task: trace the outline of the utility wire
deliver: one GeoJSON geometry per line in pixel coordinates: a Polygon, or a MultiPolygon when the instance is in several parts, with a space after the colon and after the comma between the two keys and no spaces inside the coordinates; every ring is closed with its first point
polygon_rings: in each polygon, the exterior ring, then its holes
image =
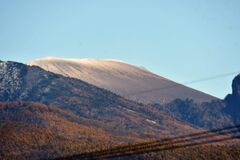
{"type": "MultiPolygon", "coordinates": [[[[165,150],[170,147],[172,147],[178,145],[177,147],[182,146],[182,147],[186,145],[193,145],[188,142],[203,140],[201,139],[207,139],[215,137],[220,135],[224,135],[236,133],[239,133],[240,129],[240,125],[236,126],[233,126],[224,128],[201,132],[187,135],[175,137],[166,138],[159,141],[148,142],[137,144],[125,146],[116,147],[111,149],[104,150],[86,153],[69,157],[61,158],[58,159],[95,159],[110,158],[127,156],[140,154],[147,153],[157,150],[158,151],[160,151],[160,149],[165,150]],[[183,143],[187,143],[188,144],[183,144],[183,143]]],[[[212,141],[216,141],[211,139],[209,142],[204,140],[204,143],[212,143],[212,141]]],[[[220,141],[225,141],[226,137],[223,138],[225,139],[217,139],[220,141]]],[[[232,138],[230,137],[229,141],[232,138]]],[[[199,143],[203,143],[201,142],[196,142],[199,143]]]]}
{"type": "MultiPolygon", "coordinates": [[[[198,139],[204,136],[207,137],[209,136],[206,134],[215,134],[214,136],[220,135],[218,134],[225,134],[225,132],[234,129],[239,129],[240,127],[240,125],[236,126],[227,127],[222,129],[216,129],[208,131],[205,131],[197,133],[186,135],[175,137],[166,138],[161,140],[151,142],[147,142],[143,143],[130,145],[126,146],[122,146],[111,149],[103,150],[95,152],[90,152],[89,155],[97,155],[109,153],[108,154],[116,153],[120,151],[122,152],[130,149],[133,150],[133,148],[136,149],[141,149],[141,147],[157,145],[162,144],[160,145],[166,144],[179,142],[180,139],[180,142],[183,142],[190,139],[198,139]]],[[[82,154],[81,156],[83,157],[89,154],[82,154]]]]}
{"type": "MultiPolygon", "coordinates": [[[[216,134],[212,134],[210,135],[206,135],[198,137],[192,138],[193,137],[189,137],[185,139],[181,139],[177,141],[170,142],[164,143],[162,142],[154,144],[144,146],[127,150],[120,151],[113,153],[105,153],[97,155],[93,154],[92,155],[88,155],[85,157],[78,157],[82,159],[82,160],[92,158],[100,159],[120,157],[123,157],[131,155],[136,155],[140,153],[143,153],[151,151],[157,149],[165,149],[166,147],[179,145],[186,144],[184,143],[189,144],[190,142],[194,142],[196,141],[209,139],[211,140],[213,140],[209,138],[220,136],[216,134]]],[[[239,128],[236,130],[224,131],[226,132],[222,133],[223,135],[230,134],[238,133],[239,132],[239,128]]],[[[224,138],[226,138],[225,136],[224,138]]]]}
{"type": "Polygon", "coordinates": [[[164,86],[164,87],[157,88],[146,90],[141,91],[127,94],[124,95],[126,96],[130,96],[139,95],[141,94],[153,92],[162,90],[176,87],[186,85],[202,82],[212,80],[221,78],[226,77],[233,75],[239,74],[240,72],[240,71],[236,71],[238,72],[231,72],[217,75],[209,77],[198,79],[186,82],[179,84],[181,83],[177,83],[173,85],[164,86]]]}
{"type": "MultiPolygon", "coordinates": [[[[220,135],[215,134],[212,134],[210,135],[205,135],[197,137],[186,137],[185,139],[181,139],[177,141],[167,142],[165,143],[161,142],[153,144],[143,146],[139,148],[133,148],[128,150],[122,151],[120,151],[116,153],[101,155],[96,155],[98,159],[99,158],[104,158],[117,157],[121,156],[119,157],[125,156],[131,154],[131,155],[135,155],[139,153],[140,152],[144,152],[155,149],[160,147],[164,149],[165,147],[180,144],[195,141],[199,140],[212,138],[220,135]]],[[[225,134],[223,135],[237,133],[239,132],[239,128],[236,130],[234,130],[226,131],[220,134],[225,134]]],[[[90,157],[94,156],[95,158],[95,155],[90,156],[90,157]]]]}
{"type": "MultiPolygon", "coordinates": [[[[129,153],[120,155],[116,155],[103,157],[100,157],[100,159],[104,158],[108,159],[120,157],[135,156],[143,154],[147,154],[150,153],[163,151],[170,150],[178,149],[183,148],[197,146],[202,145],[215,143],[220,142],[227,141],[231,140],[238,139],[240,138],[239,134],[238,136],[228,137],[219,139],[215,139],[211,140],[198,142],[194,143],[185,144],[175,145],[164,148],[160,148],[156,147],[157,148],[151,148],[147,150],[144,150],[133,153],[129,153]]],[[[84,159],[87,160],[92,160],[92,158],[86,158],[88,159],[84,159]]]]}

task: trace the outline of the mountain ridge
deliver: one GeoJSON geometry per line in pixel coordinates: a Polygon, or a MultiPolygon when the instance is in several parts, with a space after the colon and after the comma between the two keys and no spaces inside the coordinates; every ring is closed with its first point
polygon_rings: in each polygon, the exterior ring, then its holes
{"type": "MultiPolygon", "coordinates": [[[[64,76],[52,73],[35,66],[31,67],[20,63],[8,62],[2,62],[0,65],[0,101],[31,101],[47,105],[51,105],[58,106],[59,108],[68,110],[82,117],[96,120],[100,120],[110,126],[106,129],[119,135],[129,134],[136,135],[138,134],[138,137],[153,137],[162,132],[162,136],[167,135],[184,133],[193,130],[198,130],[198,129],[167,116],[153,108],[153,107],[131,101],[123,98],[111,92],[94,86],[78,79],[65,77],[64,76]],[[150,123],[147,119],[155,122],[155,124],[150,123]],[[186,127],[188,131],[182,129],[186,127]],[[151,134],[147,133],[151,130],[151,134]],[[20,84],[18,86],[14,83],[20,84]]],[[[104,127],[104,125],[100,125],[99,127],[104,127]]]]}
{"type": "MultiPolygon", "coordinates": [[[[6,157],[10,159],[14,159],[19,156],[22,159],[39,159],[60,156],[71,155],[96,148],[95,141],[99,142],[96,147],[107,148],[112,145],[131,142],[155,140],[167,137],[199,132],[205,130],[198,127],[199,123],[193,123],[184,118],[192,108],[186,112],[174,117],[168,114],[166,110],[162,110],[157,106],[152,106],[139,103],[123,98],[116,94],[83,81],[76,78],[67,77],[62,75],[47,71],[37,66],[29,66],[21,63],[11,62],[0,62],[0,133],[1,137],[0,144],[5,148],[0,150],[0,157],[6,157]]],[[[191,101],[186,103],[192,105],[191,101]]]]}
{"type": "Polygon", "coordinates": [[[85,59],[72,59],[56,58],[52,57],[50,58],[40,59],[33,61],[27,62],[28,65],[35,65],[40,67],[46,70],[69,77],[77,78],[99,87],[109,90],[126,98],[143,103],[166,103],[178,98],[183,99],[189,98],[193,99],[197,102],[201,102],[215,100],[218,98],[206,94],[202,92],[182,85],[173,81],[157,75],[151,72],[146,69],[129,64],[126,62],[121,62],[114,60],[85,59]],[[144,91],[154,90],[151,92],[144,92],[144,91]],[[159,91],[154,89],[159,88],[159,91]]]}

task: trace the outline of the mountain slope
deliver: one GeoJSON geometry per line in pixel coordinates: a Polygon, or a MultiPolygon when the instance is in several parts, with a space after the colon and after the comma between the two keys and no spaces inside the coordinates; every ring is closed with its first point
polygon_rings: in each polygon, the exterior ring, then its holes
{"type": "Polygon", "coordinates": [[[140,104],[123,98],[106,90],[91,85],[78,79],[70,78],[47,71],[35,66],[31,67],[20,63],[12,62],[4,62],[0,61],[0,103],[0,138],[0,146],[0,159],[39,159],[60,156],[70,155],[95,149],[106,148],[123,143],[146,141],[175,135],[179,135],[202,131],[203,130],[199,129],[175,119],[171,116],[161,111],[158,107],[140,104]]]}
{"type": "MultiPolygon", "coordinates": [[[[46,159],[66,156],[69,155],[79,154],[83,152],[99,149],[109,148],[118,145],[122,145],[121,141],[129,139],[129,137],[115,137],[99,128],[84,125],[80,124],[89,120],[82,118],[77,115],[65,110],[60,109],[55,106],[48,106],[30,102],[5,102],[0,104],[0,159],[46,159]]],[[[131,159],[196,159],[200,157],[207,157],[203,159],[218,159],[226,155],[230,159],[236,159],[239,155],[239,146],[213,146],[204,146],[195,148],[188,148],[150,154],[141,155],[136,157],[131,157],[131,159]]]]}
{"type": "Polygon", "coordinates": [[[20,63],[10,62],[0,62],[0,101],[32,101],[47,105],[53,105],[72,112],[77,115],[86,118],[99,122],[88,124],[88,125],[104,129],[106,131],[116,136],[122,136],[127,135],[131,137],[146,139],[149,138],[158,138],[171,135],[176,135],[195,131],[199,130],[186,124],[176,120],[155,109],[153,107],[140,104],[134,102],[123,98],[106,90],[101,89],[77,79],[69,78],[46,71],[38,67],[32,67],[20,63]]]}
{"type": "Polygon", "coordinates": [[[58,108],[54,106],[47,106],[30,102],[7,102],[3,103],[0,103],[0,147],[1,145],[0,154],[0,159],[45,159],[74,154],[89,150],[94,150],[96,145],[103,147],[110,145],[113,141],[111,134],[107,133],[101,129],[81,124],[82,122],[87,120],[78,116],[75,114],[58,108]]]}
{"type": "Polygon", "coordinates": [[[77,79],[66,77],[46,71],[36,66],[32,67],[20,63],[12,62],[4,62],[0,61],[0,103],[0,121],[0,145],[3,146],[0,150],[0,158],[18,159],[39,159],[48,157],[65,156],[90,150],[102,148],[121,143],[128,143],[151,140],[175,135],[179,135],[202,131],[202,130],[191,126],[166,115],[153,107],[137,103],[123,98],[106,90],[99,88],[77,79]],[[40,103],[45,105],[36,104],[34,103],[40,103]]]}
{"type": "Polygon", "coordinates": [[[196,90],[187,87],[176,83],[167,79],[154,74],[142,68],[133,66],[123,62],[114,60],[107,60],[85,59],[72,59],[50,58],[46,58],[37,60],[26,63],[30,65],[35,65],[40,67],[46,70],[66,76],[80,79],[96,86],[107,89],[113,92],[121,95],[127,98],[141,102],[148,103],[166,103],[173,100],[177,98],[184,99],[188,98],[193,99],[197,102],[201,102],[208,101],[212,100],[216,98],[196,90]],[[154,90],[149,92],[144,92],[142,91],[154,90]],[[156,88],[160,88],[160,90],[155,90],[156,88]]]}
{"type": "Polygon", "coordinates": [[[202,103],[200,104],[194,103],[194,101],[188,99],[184,100],[177,99],[167,104],[154,104],[151,106],[153,106],[157,109],[167,114],[172,116],[177,119],[197,126],[209,129],[216,128],[216,127],[220,128],[228,126],[236,125],[240,125],[240,74],[233,79],[232,84],[232,94],[228,94],[224,100],[220,100],[202,103]]]}
{"type": "Polygon", "coordinates": [[[195,103],[191,100],[183,100],[177,99],[165,105],[155,104],[151,106],[153,106],[160,111],[172,116],[177,119],[187,123],[207,129],[222,128],[230,126],[238,125],[240,123],[236,123],[231,115],[225,111],[230,109],[227,107],[223,101],[217,101],[207,102],[200,104],[195,103]]]}

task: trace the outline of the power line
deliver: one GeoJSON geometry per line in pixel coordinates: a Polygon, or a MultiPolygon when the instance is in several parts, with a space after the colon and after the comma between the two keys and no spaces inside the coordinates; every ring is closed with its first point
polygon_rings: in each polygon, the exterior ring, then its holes
{"type": "Polygon", "coordinates": [[[137,144],[132,145],[128,146],[122,146],[111,149],[94,152],[89,153],[92,155],[93,153],[94,155],[106,153],[112,153],[122,151],[126,151],[126,150],[134,148],[135,150],[136,148],[139,149],[147,145],[148,146],[157,145],[161,144],[161,145],[165,144],[169,144],[169,140],[170,142],[173,141],[174,143],[178,142],[182,142],[186,140],[184,139],[190,139],[188,138],[194,139],[192,138],[198,139],[205,135],[207,138],[208,136],[207,134],[213,133],[215,137],[216,134],[221,134],[226,132],[227,131],[234,129],[236,129],[240,128],[240,124],[239,126],[234,126],[228,127],[221,129],[216,129],[208,131],[205,131],[197,133],[186,135],[175,137],[166,138],[161,140],[150,142],[148,142],[137,144]]]}
{"type": "MultiPolygon", "coordinates": [[[[120,157],[131,156],[140,154],[153,152],[158,151],[174,149],[176,149],[171,147],[176,147],[177,144],[179,148],[179,145],[183,147],[190,145],[193,143],[183,144],[179,142],[178,143],[174,143],[162,144],[161,143],[155,146],[152,146],[146,145],[139,149],[134,150],[136,149],[135,148],[125,151],[120,151],[116,153],[112,154],[105,153],[98,155],[89,153],[86,155],[72,156],[74,157],[64,158],[67,159],[100,159],[113,158],[120,157]]],[[[230,131],[232,130],[226,132],[223,134],[236,133],[240,131],[238,130],[230,131]]],[[[219,141],[225,141],[226,139],[226,137],[223,138],[225,139],[216,139],[219,141]]],[[[212,140],[208,141],[204,141],[204,143],[212,143],[212,140]]],[[[232,139],[231,136],[229,140],[232,139]]],[[[203,143],[201,142],[196,142],[199,143],[203,143]]],[[[217,136],[216,134],[215,136],[217,136]]]]}
{"type": "MultiPolygon", "coordinates": [[[[157,148],[166,149],[166,147],[184,144],[186,143],[189,144],[189,142],[205,139],[206,139],[212,138],[220,135],[215,134],[211,134],[213,135],[207,135],[196,137],[186,137],[185,139],[181,139],[177,141],[168,142],[164,143],[162,142],[158,143],[154,142],[153,144],[149,144],[144,146],[138,147],[137,148],[135,147],[128,150],[119,150],[118,152],[108,153],[104,153],[97,155],[93,154],[86,157],[80,157],[78,158],[84,159],[88,159],[89,157],[104,158],[110,158],[121,157],[125,156],[136,155],[140,153],[145,153],[156,149],[157,148]]],[[[226,132],[222,133],[223,135],[237,133],[240,131],[238,129],[236,130],[224,131],[226,132]]]]}
{"type": "Polygon", "coordinates": [[[165,150],[176,149],[175,147],[179,148],[180,146],[182,147],[186,147],[199,144],[204,143],[204,144],[211,143],[233,139],[233,137],[225,137],[221,139],[212,139],[205,141],[200,142],[198,141],[204,139],[204,140],[222,135],[226,135],[235,133],[239,133],[240,129],[240,125],[236,126],[233,126],[224,128],[201,132],[187,135],[175,137],[166,138],[158,141],[148,142],[124,146],[121,146],[110,149],[97,151],[93,152],[84,153],[82,154],[69,157],[61,158],[59,159],[92,159],[113,158],[118,157],[131,156],[146,153],[165,150]],[[191,142],[194,141],[194,143],[188,143],[191,142]]]}
{"type": "MultiPolygon", "coordinates": [[[[232,136],[234,137],[229,137],[218,139],[211,140],[209,141],[205,141],[193,143],[185,144],[175,145],[168,147],[164,148],[160,148],[156,147],[157,148],[151,148],[148,150],[139,151],[134,153],[130,153],[119,155],[115,155],[111,156],[101,157],[102,158],[107,158],[107,159],[120,157],[133,156],[139,155],[142,154],[146,154],[150,153],[163,151],[170,150],[178,149],[183,148],[197,146],[202,145],[215,143],[220,142],[227,141],[240,138],[240,136],[232,136]]],[[[92,159],[91,157],[90,159],[92,159]]]]}
{"type": "Polygon", "coordinates": [[[240,71],[236,71],[238,72],[231,72],[217,75],[209,77],[198,79],[186,82],[179,84],[181,83],[175,83],[177,84],[162,87],[158,88],[148,89],[150,90],[145,90],[137,92],[126,94],[124,95],[127,96],[132,96],[141,94],[148,93],[156,91],[158,91],[162,90],[176,87],[186,85],[202,82],[212,80],[221,78],[233,75],[239,74],[240,72],[240,71]]]}

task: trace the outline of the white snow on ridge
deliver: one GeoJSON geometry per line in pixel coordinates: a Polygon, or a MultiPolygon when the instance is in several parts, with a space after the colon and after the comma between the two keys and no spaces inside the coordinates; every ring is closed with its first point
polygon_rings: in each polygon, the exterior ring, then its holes
{"type": "Polygon", "coordinates": [[[146,121],[153,124],[157,124],[157,122],[149,119],[146,119],[146,121]]]}
{"type": "Polygon", "coordinates": [[[59,67],[57,66],[58,64],[61,68],[61,65],[65,66],[68,65],[73,65],[73,63],[75,68],[78,64],[78,66],[88,67],[92,66],[91,67],[95,68],[102,69],[110,71],[118,70],[119,71],[127,71],[132,73],[143,74],[138,72],[140,71],[145,72],[150,72],[143,67],[137,67],[126,62],[120,60],[112,59],[103,59],[103,60],[91,58],[74,59],[72,58],[61,58],[49,57],[45,57],[43,58],[34,60],[34,61],[27,62],[26,64],[31,65],[38,65],[43,68],[45,69],[50,65],[55,65],[55,67],[59,67]]]}
{"type": "Polygon", "coordinates": [[[111,59],[102,60],[89,58],[79,59],[58,58],[50,57],[40,59],[36,60],[26,63],[29,65],[35,65],[52,72],[66,76],[80,79],[94,85],[111,91],[121,95],[127,98],[141,102],[148,103],[159,103],[168,102],[172,100],[177,98],[184,99],[189,98],[194,99],[196,102],[209,101],[217,98],[211,96],[187,87],[179,85],[174,82],[163,77],[157,75],[149,71],[142,67],[138,67],[119,60],[111,59]],[[167,89],[161,90],[156,90],[152,92],[141,93],[142,91],[146,91],[155,89],[157,88],[165,88],[167,89]],[[169,88],[166,86],[178,86],[169,88]],[[142,94],[132,94],[135,93],[140,93],[142,94]]]}

